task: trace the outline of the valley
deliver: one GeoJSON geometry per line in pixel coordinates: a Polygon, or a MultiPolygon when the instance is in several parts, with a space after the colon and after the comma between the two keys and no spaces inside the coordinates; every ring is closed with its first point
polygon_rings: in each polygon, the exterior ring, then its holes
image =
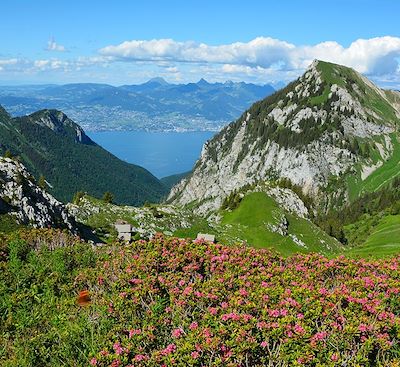
{"type": "MultiPolygon", "coordinates": [[[[63,179],[70,186],[68,196],[60,195],[60,174],[65,175],[65,170],[53,169],[51,173],[40,156],[45,157],[54,149],[51,141],[74,145],[87,155],[91,149],[102,150],[74,122],[61,112],[50,110],[41,111],[24,118],[13,118],[3,109],[2,116],[5,135],[18,137],[1,142],[2,151],[20,154],[24,164],[33,171],[38,180],[40,175],[46,178],[46,190],[65,202],[71,201],[75,193],[79,200],[69,205],[78,221],[101,234],[101,238],[107,242],[115,240],[114,222],[123,219],[135,226],[137,238],[150,238],[159,232],[172,236],[196,238],[198,232],[214,234],[221,243],[243,243],[260,248],[270,248],[286,256],[298,253],[318,252],[328,256],[334,256],[341,253],[364,254],[379,257],[397,250],[396,240],[386,247],[383,238],[397,229],[398,202],[400,198],[399,175],[400,146],[398,130],[400,112],[398,105],[392,103],[397,97],[397,93],[381,90],[351,68],[315,60],[302,76],[281,90],[250,107],[241,117],[213,137],[211,133],[190,133],[194,137],[183,135],[182,143],[165,141],[165,148],[160,143],[161,135],[152,143],[136,131],[123,137],[119,132],[109,132],[115,135],[114,143],[106,143],[107,147],[121,157],[132,155],[140,158],[138,151],[149,151],[159,168],[154,170],[158,177],[169,176],[162,180],[152,179],[158,190],[156,195],[146,197],[138,191],[136,200],[147,203],[144,207],[118,206],[100,199],[103,193],[110,192],[112,201],[118,204],[132,205],[118,190],[128,194],[128,186],[119,180],[117,192],[110,179],[102,179],[103,191],[95,191],[94,186],[70,185],[77,178],[63,179]],[[46,139],[34,147],[39,150],[34,156],[31,145],[16,144],[14,140],[38,135],[30,126],[46,134],[46,139]],[[169,144],[179,147],[186,160],[184,164],[177,161],[169,171],[161,166],[172,159],[169,144]],[[195,157],[187,153],[196,144],[198,135],[200,140],[210,137],[203,147],[200,158],[192,167],[195,157]],[[155,149],[166,150],[162,159],[154,157],[155,149]],[[138,142],[130,153],[132,138],[138,142]],[[15,132],[10,126],[20,126],[15,132]],[[178,171],[187,173],[174,175],[178,171]]],[[[67,156],[61,157],[60,153],[55,150],[60,167],[70,164],[67,156]]],[[[136,173],[136,180],[142,180],[143,170],[136,173]]],[[[144,166],[151,167],[150,161],[142,160],[144,166]]],[[[119,165],[130,166],[112,157],[119,165]]],[[[91,133],[101,141],[101,133],[91,133]]],[[[151,189],[147,182],[141,191],[151,189]]]]}
{"type": "MultiPolygon", "coordinates": [[[[315,60],[300,78],[268,97],[254,104],[236,120],[206,141],[196,162],[186,153],[189,164],[173,166],[184,173],[158,178],[144,168],[121,160],[97,144],[82,128],[61,111],[45,109],[24,117],[12,117],[0,107],[0,267],[0,362],[5,366],[52,366],[56,365],[149,367],[156,366],[336,366],[397,367],[399,360],[399,291],[400,215],[399,138],[400,110],[391,93],[381,90],[351,68],[315,60]],[[129,226],[130,241],[121,240],[116,224],[129,226]],[[197,238],[200,233],[215,236],[216,242],[197,238]]],[[[159,177],[176,171],[153,171],[159,177]]],[[[134,132],[138,147],[145,139],[134,132]]],[[[122,139],[116,139],[115,146],[122,150],[122,139]]],[[[189,149],[182,144],[180,152],[189,149]]]]}
{"type": "Polygon", "coordinates": [[[132,1],[64,0],[1,0],[0,95],[0,367],[400,367],[400,1],[391,0],[203,1],[161,0],[132,1]]]}

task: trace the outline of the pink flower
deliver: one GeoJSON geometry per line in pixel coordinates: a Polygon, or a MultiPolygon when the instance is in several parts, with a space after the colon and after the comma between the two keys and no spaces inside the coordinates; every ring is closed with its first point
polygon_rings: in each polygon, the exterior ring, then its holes
{"type": "Polygon", "coordinates": [[[97,365],[97,359],[96,358],[92,358],[90,361],[90,365],[95,366],[97,365]]]}
{"type": "Polygon", "coordinates": [[[334,353],[333,355],[332,353],[331,360],[335,362],[339,360],[339,357],[337,353],[334,353]]]}
{"type": "Polygon", "coordinates": [[[321,332],[317,332],[312,338],[313,340],[320,341],[324,340],[327,336],[328,335],[327,332],[323,331],[321,332]]]}
{"type": "Polygon", "coordinates": [[[239,293],[240,295],[245,297],[249,295],[248,294],[247,290],[242,288],[242,289],[239,290],[239,293]]]}
{"type": "Polygon", "coordinates": [[[176,328],[178,329],[174,329],[172,332],[172,336],[175,338],[180,338],[183,334],[183,330],[180,328],[176,328]]]}
{"type": "Polygon", "coordinates": [[[266,341],[262,341],[260,344],[261,347],[264,348],[268,346],[268,343],[266,341]]]}
{"type": "Polygon", "coordinates": [[[198,325],[198,323],[196,322],[192,322],[189,327],[190,330],[194,330],[197,329],[198,325]]]}
{"type": "Polygon", "coordinates": [[[133,335],[137,335],[141,334],[141,330],[139,329],[132,329],[130,330],[129,331],[129,338],[132,338],[133,335]]]}
{"type": "Polygon", "coordinates": [[[365,332],[369,330],[367,329],[369,329],[367,325],[363,324],[360,324],[358,330],[361,332],[365,332]]]}
{"type": "Polygon", "coordinates": [[[197,359],[200,355],[197,351],[193,351],[191,354],[191,356],[193,359],[197,359]]]}
{"type": "Polygon", "coordinates": [[[280,315],[283,316],[287,316],[288,312],[288,310],[286,309],[281,309],[280,311],[280,315]]]}
{"type": "Polygon", "coordinates": [[[137,355],[134,357],[135,361],[142,361],[147,360],[147,357],[144,355],[141,354],[137,355]]]}
{"type": "Polygon", "coordinates": [[[294,329],[294,330],[296,333],[301,335],[304,334],[305,330],[304,329],[301,325],[297,324],[295,324],[294,329]]]}
{"type": "Polygon", "coordinates": [[[270,316],[273,317],[279,317],[280,313],[280,311],[278,310],[270,310],[269,313],[270,316]]]}
{"type": "Polygon", "coordinates": [[[321,288],[319,291],[320,294],[325,296],[326,295],[329,293],[327,289],[325,288],[321,288]]]}
{"type": "Polygon", "coordinates": [[[137,285],[142,283],[142,280],[137,278],[132,278],[134,279],[129,280],[129,284],[130,283],[133,285],[137,285]]]}
{"type": "Polygon", "coordinates": [[[115,352],[117,355],[121,355],[123,353],[123,349],[119,342],[115,342],[117,343],[114,343],[113,348],[115,352]]]}
{"type": "Polygon", "coordinates": [[[176,350],[176,348],[175,344],[169,344],[165,349],[161,351],[161,354],[164,355],[168,355],[172,353],[176,350]]]}

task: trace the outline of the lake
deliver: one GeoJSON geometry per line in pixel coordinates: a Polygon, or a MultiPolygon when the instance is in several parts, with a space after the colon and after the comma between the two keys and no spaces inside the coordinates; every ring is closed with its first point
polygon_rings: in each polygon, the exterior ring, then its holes
{"type": "Polygon", "coordinates": [[[93,140],[107,150],[119,158],[130,163],[136,164],[145,168],[158,178],[189,171],[193,168],[194,164],[200,155],[203,144],[215,134],[215,132],[155,132],[133,131],[106,131],[104,132],[88,132],[87,135],[93,140]]]}

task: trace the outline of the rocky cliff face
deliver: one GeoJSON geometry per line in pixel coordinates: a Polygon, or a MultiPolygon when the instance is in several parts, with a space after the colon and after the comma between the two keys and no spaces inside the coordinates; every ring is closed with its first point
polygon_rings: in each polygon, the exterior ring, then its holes
{"type": "Polygon", "coordinates": [[[16,217],[17,221],[22,224],[31,225],[34,227],[52,227],[65,228],[74,233],[77,233],[75,220],[69,215],[64,205],[45,191],[38,187],[33,178],[21,163],[8,158],[0,158],[0,212],[5,213],[9,213],[16,217]]]}
{"type": "MultiPolygon", "coordinates": [[[[183,205],[195,202],[199,212],[205,213],[220,207],[223,199],[233,190],[258,181],[273,180],[285,178],[302,187],[304,192],[316,196],[326,190],[332,177],[339,181],[343,179],[345,174],[364,175],[363,179],[384,163],[393,153],[393,136],[400,121],[400,113],[398,93],[381,90],[363,76],[349,68],[315,60],[304,75],[273,95],[255,104],[236,121],[228,126],[204,146],[200,157],[191,176],[182,181],[172,189],[169,199],[173,203],[183,205]]],[[[341,193],[346,201],[347,189],[344,184],[341,193]]]]}
{"type": "Polygon", "coordinates": [[[83,144],[95,144],[85,133],[82,128],[73,121],[69,119],[67,115],[60,111],[56,110],[50,110],[46,109],[32,114],[26,117],[25,117],[29,122],[49,129],[60,135],[67,135],[73,137],[75,141],[83,144]]]}

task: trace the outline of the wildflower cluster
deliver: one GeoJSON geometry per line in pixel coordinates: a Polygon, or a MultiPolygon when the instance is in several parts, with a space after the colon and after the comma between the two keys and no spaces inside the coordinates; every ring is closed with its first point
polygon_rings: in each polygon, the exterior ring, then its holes
{"type": "Polygon", "coordinates": [[[257,250],[242,246],[228,246],[176,239],[169,239],[159,236],[148,242],[143,241],[106,253],[100,262],[101,274],[97,270],[92,285],[94,306],[107,308],[107,318],[113,325],[108,338],[99,348],[98,353],[89,357],[92,366],[337,366],[345,365],[374,366],[395,366],[400,357],[400,290],[399,257],[378,261],[352,260],[341,257],[332,260],[316,254],[294,256],[286,259],[265,250],[257,250]]]}

